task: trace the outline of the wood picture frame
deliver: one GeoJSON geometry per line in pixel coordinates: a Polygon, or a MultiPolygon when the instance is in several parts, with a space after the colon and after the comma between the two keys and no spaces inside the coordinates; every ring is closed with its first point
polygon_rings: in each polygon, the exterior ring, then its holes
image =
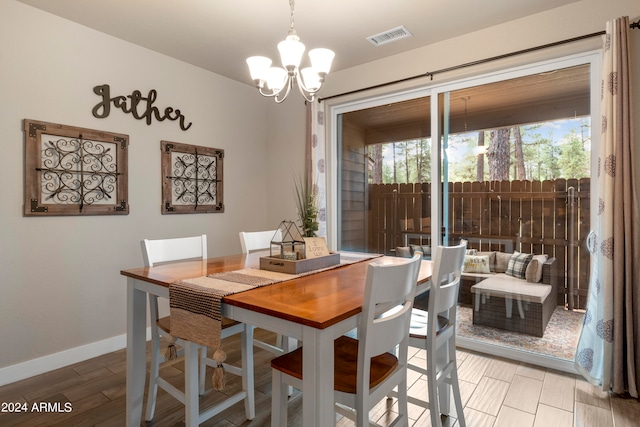
{"type": "Polygon", "coordinates": [[[161,214],[212,213],[224,213],[223,192],[224,150],[215,148],[192,145],[168,141],[161,141],[162,199],[161,214]]]}
{"type": "Polygon", "coordinates": [[[103,215],[125,215],[129,213],[128,192],[128,150],[129,136],[122,134],[34,120],[24,119],[25,146],[24,197],[24,216],[103,215]]]}

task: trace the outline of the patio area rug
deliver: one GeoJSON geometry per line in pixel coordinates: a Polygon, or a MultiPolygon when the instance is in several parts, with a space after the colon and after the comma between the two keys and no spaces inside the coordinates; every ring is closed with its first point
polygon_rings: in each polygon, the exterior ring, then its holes
{"type": "Polygon", "coordinates": [[[542,338],[514,332],[472,324],[472,307],[459,307],[458,314],[457,335],[465,338],[489,342],[490,343],[551,356],[566,360],[573,361],[583,317],[583,312],[577,311],[568,311],[560,307],[556,309],[549,322],[542,338]]]}

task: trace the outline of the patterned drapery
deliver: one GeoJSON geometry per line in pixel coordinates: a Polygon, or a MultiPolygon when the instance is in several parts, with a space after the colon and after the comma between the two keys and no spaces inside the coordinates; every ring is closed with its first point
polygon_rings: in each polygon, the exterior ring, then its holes
{"type": "Polygon", "coordinates": [[[608,22],[604,40],[601,76],[601,106],[602,122],[597,173],[599,204],[593,233],[595,237],[591,246],[592,254],[592,268],[584,323],[576,352],[575,367],[591,383],[601,386],[602,390],[618,393],[626,392],[637,398],[640,375],[640,275],[638,247],[638,206],[634,184],[634,141],[631,75],[631,57],[629,20],[627,16],[608,22]]]}
{"type": "Polygon", "coordinates": [[[324,103],[315,101],[307,104],[308,121],[307,150],[307,161],[306,168],[310,182],[314,182],[316,186],[316,190],[318,206],[318,218],[319,228],[317,232],[317,236],[326,237],[326,176],[325,163],[326,149],[324,107],[324,103]]]}

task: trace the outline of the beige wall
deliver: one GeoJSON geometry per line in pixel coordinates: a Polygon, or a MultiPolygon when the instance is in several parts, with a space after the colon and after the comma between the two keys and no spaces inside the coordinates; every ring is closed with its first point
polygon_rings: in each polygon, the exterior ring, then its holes
{"type": "MultiPolygon", "coordinates": [[[[295,216],[291,183],[292,171],[304,168],[305,106],[295,94],[278,106],[260,97],[253,88],[66,21],[11,0],[0,1],[0,129],[3,163],[0,169],[0,319],[0,385],[16,371],[36,373],[38,366],[49,368],[71,362],[79,354],[90,355],[124,345],[121,336],[125,331],[125,281],[118,270],[142,264],[139,239],[208,233],[210,256],[239,252],[237,232],[243,229],[263,229],[295,216]],[[129,189],[131,212],[128,216],[26,218],[22,216],[23,142],[21,123],[23,117],[130,134],[129,189]],[[225,213],[175,216],[160,215],[159,141],[163,139],[225,149],[225,213]],[[194,127],[182,133],[175,122],[154,123],[150,126],[114,110],[108,119],[98,120],[91,115],[91,107],[97,102],[91,88],[99,84],[108,84],[119,94],[157,89],[158,105],[181,108],[194,127]]],[[[621,15],[640,18],[640,3],[636,0],[583,0],[554,10],[425,47],[376,62],[331,74],[321,95],[327,96],[526,48],[603,30],[606,21],[621,15]]],[[[470,74],[599,47],[597,38],[584,42],[464,71],[470,74]]],[[[453,75],[435,77],[441,81],[453,75]]]]}
{"type": "MultiPolygon", "coordinates": [[[[377,61],[330,74],[320,96],[326,97],[367,87],[423,74],[446,68],[598,32],[604,31],[606,21],[621,16],[627,15],[633,20],[640,19],[640,3],[635,0],[582,0],[551,10],[413,50],[377,61]]],[[[477,66],[460,71],[434,76],[433,84],[464,76],[473,76],[481,73],[553,58],[600,47],[600,39],[596,37],[590,39],[539,52],[477,66]]],[[[430,84],[428,77],[394,87],[413,87],[430,84]]],[[[339,100],[362,98],[373,93],[387,93],[393,88],[384,88],[364,94],[353,95],[339,100]]],[[[424,24],[429,25],[427,17],[424,24]]]]}
{"type": "Polygon", "coordinates": [[[294,190],[292,179],[296,174],[301,174],[304,170],[304,166],[306,139],[306,107],[303,98],[296,93],[292,93],[283,103],[277,104],[271,101],[268,108],[267,131],[267,178],[268,186],[266,196],[268,201],[266,213],[268,226],[274,228],[283,220],[297,220],[295,203],[294,190]]]}
{"type": "MultiPolygon", "coordinates": [[[[268,187],[266,178],[269,165],[267,103],[253,88],[84,27],[11,0],[3,0],[0,4],[0,125],[1,145],[0,188],[0,348],[0,385],[22,368],[37,374],[38,363],[3,369],[30,360],[87,345],[86,352],[107,351],[124,344],[121,335],[125,333],[126,282],[119,270],[142,265],[140,239],[208,234],[209,254],[213,256],[240,252],[238,232],[243,229],[263,229],[272,223],[267,220],[268,187]],[[23,217],[23,145],[22,122],[26,118],[129,134],[129,192],[130,214],[126,216],[64,217],[23,217]],[[225,149],[224,190],[225,214],[161,215],[160,140],[166,140],[225,149]],[[150,125],[114,109],[106,120],[94,118],[90,110],[100,100],[91,89],[99,84],[109,84],[113,94],[126,95],[137,89],[146,94],[151,88],[158,91],[156,106],[180,108],[192,126],[187,132],[181,131],[176,121],[154,122],[150,125]]],[[[75,354],[59,354],[60,363],[73,361],[75,354]]]]}

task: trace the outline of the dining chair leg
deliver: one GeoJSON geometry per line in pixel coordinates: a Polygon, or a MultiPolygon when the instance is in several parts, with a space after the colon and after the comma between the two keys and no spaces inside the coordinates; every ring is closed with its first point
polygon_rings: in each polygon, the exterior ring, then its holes
{"type": "MultiPolygon", "coordinates": [[[[429,407],[431,422],[432,427],[441,427],[440,412],[439,400],[438,393],[438,386],[437,382],[434,377],[432,382],[432,380],[428,380],[428,389],[429,407]]],[[[428,368],[427,368],[429,372],[435,372],[435,363],[427,361],[428,368]]]]}
{"type": "Polygon", "coordinates": [[[276,369],[272,369],[272,398],[271,421],[271,427],[285,427],[287,424],[287,419],[288,385],[283,382],[282,376],[282,372],[276,369]]]}
{"type": "MultiPolygon", "coordinates": [[[[450,411],[450,402],[451,386],[446,381],[442,381],[438,387],[438,393],[437,395],[439,414],[449,415],[450,411]]],[[[440,346],[437,350],[433,349],[436,355],[435,362],[436,364],[434,372],[443,372],[449,363],[450,361],[450,346],[453,345],[449,340],[446,344],[440,346]]]]}
{"type": "Polygon", "coordinates": [[[404,426],[408,426],[408,394],[407,390],[408,384],[405,376],[404,380],[397,386],[398,392],[398,412],[399,416],[404,417],[400,421],[400,425],[404,426]]]}
{"type": "Polygon", "coordinates": [[[461,427],[466,427],[466,423],[463,410],[459,385],[457,371],[455,367],[451,374],[452,385],[454,392],[454,400],[456,409],[458,424],[461,427]]]}
{"type": "MultiPolygon", "coordinates": [[[[297,339],[279,334],[278,333],[279,341],[278,347],[282,348],[284,353],[288,353],[298,348],[300,343],[297,339]]],[[[293,390],[294,390],[293,386],[287,386],[287,396],[289,397],[293,396],[293,390]]]]}
{"type": "Polygon", "coordinates": [[[451,366],[451,370],[450,374],[451,384],[453,391],[454,402],[456,410],[458,425],[461,427],[466,427],[466,425],[461,397],[457,367],[456,353],[455,344],[451,344],[449,351],[449,358],[451,366]]]}
{"type": "Polygon", "coordinates": [[[199,353],[199,371],[198,369],[199,375],[199,395],[203,395],[205,391],[206,373],[206,360],[208,348],[205,346],[201,346],[199,353]]]}

